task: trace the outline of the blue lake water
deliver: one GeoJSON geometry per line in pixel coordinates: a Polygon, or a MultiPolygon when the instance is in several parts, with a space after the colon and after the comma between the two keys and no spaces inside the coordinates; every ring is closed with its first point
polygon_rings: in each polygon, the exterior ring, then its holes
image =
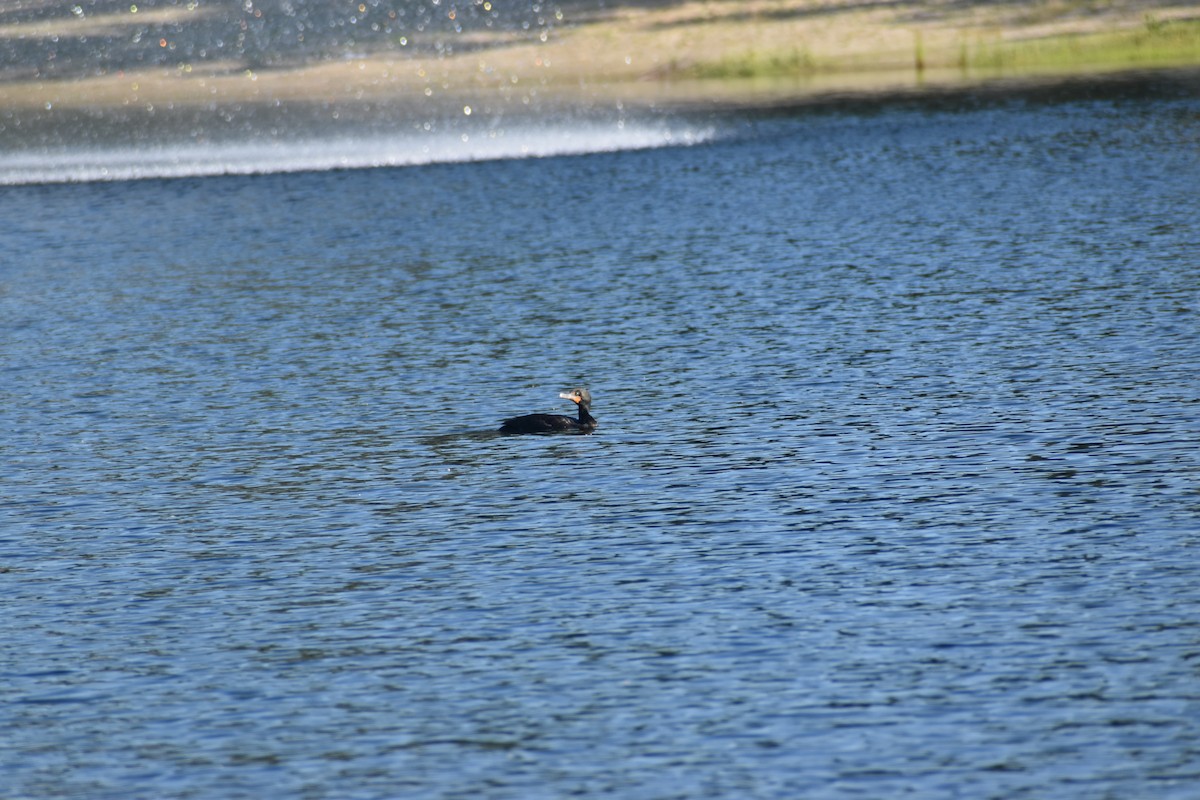
{"type": "Polygon", "coordinates": [[[0,796],[16,798],[1040,797],[1196,798],[1200,772],[1200,100],[1163,96],[1036,103],[1008,100],[954,109],[913,104],[672,121],[690,145],[553,157],[371,169],[0,187],[0,589],[0,796]],[[601,428],[592,436],[502,437],[492,433],[504,416],[570,410],[558,392],[588,385],[601,428]]]}

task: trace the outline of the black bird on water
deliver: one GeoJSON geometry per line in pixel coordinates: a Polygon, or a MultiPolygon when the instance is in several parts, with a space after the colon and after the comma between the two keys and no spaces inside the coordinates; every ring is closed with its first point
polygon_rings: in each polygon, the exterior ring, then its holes
{"type": "Polygon", "coordinates": [[[560,393],[559,397],[573,401],[578,405],[578,419],[556,414],[533,414],[509,418],[502,423],[499,432],[507,434],[574,433],[591,433],[598,425],[597,420],[590,415],[591,396],[589,390],[577,387],[570,392],[560,393]]]}

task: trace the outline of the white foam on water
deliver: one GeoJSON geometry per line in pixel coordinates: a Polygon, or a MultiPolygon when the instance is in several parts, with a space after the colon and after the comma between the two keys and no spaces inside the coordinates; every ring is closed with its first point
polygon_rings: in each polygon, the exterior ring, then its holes
{"type": "Polygon", "coordinates": [[[504,159],[549,157],[700,144],[713,138],[715,130],[698,126],[624,122],[593,122],[469,130],[454,129],[428,132],[319,137],[295,140],[249,140],[211,143],[195,142],[100,147],[56,148],[0,153],[0,185],[127,180],[373,168],[504,159]]]}

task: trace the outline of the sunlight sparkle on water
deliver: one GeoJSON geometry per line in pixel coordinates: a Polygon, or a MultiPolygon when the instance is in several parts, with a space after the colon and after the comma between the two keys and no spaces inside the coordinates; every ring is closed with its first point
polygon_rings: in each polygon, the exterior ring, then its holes
{"type": "MultiPolygon", "coordinates": [[[[427,121],[416,125],[416,132],[352,137],[329,137],[287,142],[258,140],[221,143],[189,142],[137,148],[118,146],[88,149],[24,151],[0,155],[0,185],[60,182],[78,182],[234,174],[253,174],[408,166],[424,164],[567,155],[697,144],[710,140],[717,134],[712,127],[672,126],[662,122],[615,121],[567,124],[550,128],[520,127],[509,128],[439,125],[427,121]]],[[[474,118],[471,106],[463,106],[463,116],[474,118]]]]}

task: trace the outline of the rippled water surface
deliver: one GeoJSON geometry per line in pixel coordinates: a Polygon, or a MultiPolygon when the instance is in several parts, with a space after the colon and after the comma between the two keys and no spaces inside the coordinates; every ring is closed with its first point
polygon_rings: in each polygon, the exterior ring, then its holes
{"type": "Polygon", "coordinates": [[[0,189],[0,435],[6,465],[0,481],[0,765],[6,797],[166,798],[961,797],[1195,798],[1200,780],[1200,262],[1200,103],[1162,98],[939,110],[908,107],[716,120],[712,141],[691,147],[391,169],[16,187],[0,189]],[[500,437],[491,432],[506,415],[566,409],[557,392],[589,385],[601,426],[594,436],[500,437]]]}

